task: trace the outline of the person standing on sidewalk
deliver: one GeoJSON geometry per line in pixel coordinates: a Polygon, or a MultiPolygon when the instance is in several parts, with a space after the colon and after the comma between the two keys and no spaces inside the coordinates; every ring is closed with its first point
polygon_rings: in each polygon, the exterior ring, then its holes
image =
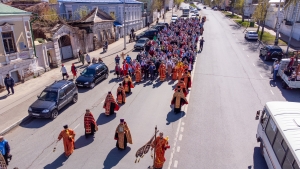
{"type": "Polygon", "coordinates": [[[66,79],[68,79],[69,75],[68,77],[67,71],[63,64],[62,65],[60,73],[61,72],[62,72],[63,80],[65,80],[64,78],[66,75],[66,79]]]}
{"type": "Polygon", "coordinates": [[[7,96],[8,94],[9,96],[10,92],[9,87],[11,90],[13,95],[14,93],[14,88],[13,88],[15,83],[13,78],[8,75],[10,74],[7,74],[4,80],[5,85],[8,92],[7,96]]]}
{"type": "Polygon", "coordinates": [[[84,64],[84,55],[82,51],[80,49],[79,54],[80,60],[82,63],[83,66],[84,64]]]}
{"type": "Polygon", "coordinates": [[[77,79],[77,70],[75,64],[74,66],[74,62],[73,64],[72,62],[71,71],[73,75],[73,81],[76,77],[77,79]]]}
{"type": "Polygon", "coordinates": [[[274,82],[276,79],[279,67],[279,63],[277,60],[274,66],[273,79],[274,82]]]}
{"type": "Polygon", "coordinates": [[[0,152],[4,158],[7,166],[8,165],[9,165],[8,159],[11,158],[10,152],[10,148],[9,144],[7,140],[5,140],[3,136],[0,136],[0,152]]]}
{"type": "Polygon", "coordinates": [[[115,65],[120,64],[120,58],[118,54],[115,58],[115,62],[117,64],[115,65]]]}
{"type": "Polygon", "coordinates": [[[91,64],[91,59],[89,55],[87,53],[85,58],[89,66],[90,62],[91,64]]]}
{"type": "Polygon", "coordinates": [[[203,36],[200,41],[200,47],[199,52],[202,52],[204,43],[205,42],[203,38],[203,36]]]}

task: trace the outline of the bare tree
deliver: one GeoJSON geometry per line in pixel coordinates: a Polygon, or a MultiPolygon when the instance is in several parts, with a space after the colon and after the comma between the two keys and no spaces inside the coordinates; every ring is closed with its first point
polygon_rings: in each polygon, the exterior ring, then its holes
{"type": "Polygon", "coordinates": [[[81,7],[77,9],[75,13],[79,16],[79,19],[81,19],[87,16],[88,14],[89,9],[88,8],[87,6],[81,6],[81,7]]]}
{"type": "Polygon", "coordinates": [[[262,40],[263,32],[264,34],[265,20],[267,15],[268,9],[270,5],[268,0],[259,0],[259,2],[252,16],[253,16],[254,19],[258,22],[259,22],[259,25],[257,31],[258,33],[261,25],[262,26],[262,30],[260,36],[260,40],[262,40]]]}

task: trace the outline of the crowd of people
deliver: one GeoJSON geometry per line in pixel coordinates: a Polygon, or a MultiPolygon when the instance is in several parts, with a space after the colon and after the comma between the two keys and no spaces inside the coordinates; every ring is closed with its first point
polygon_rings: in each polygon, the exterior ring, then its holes
{"type": "MultiPolygon", "coordinates": [[[[124,59],[124,53],[121,54],[122,58],[122,67],[120,56],[116,56],[115,60],[116,62],[115,73],[117,77],[123,79],[122,83],[119,83],[116,93],[116,100],[112,91],[109,91],[104,102],[103,107],[107,116],[111,115],[120,109],[120,104],[126,104],[126,98],[132,91],[135,84],[132,82],[139,83],[150,79],[152,81],[159,77],[159,81],[162,82],[169,80],[178,81],[174,89],[174,93],[170,104],[174,106],[174,113],[180,113],[183,105],[188,103],[186,98],[192,85],[191,73],[193,70],[193,66],[198,52],[201,52],[203,48],[204,38],[199,38],[203,31],[203,26],[206,19],[205,17],[199,18],[178,19],[177,21],[165,26],[163,30],[159,31],[155,38],[147,43],[145,49],[139,53],[135,59],[133,59],[128,55],[124,59]],[[197,51],[197,44],[199,41],[200,47],[199,51],[197,51]]],[[[168,143],[168,137],[164,138],[162,132],[147,145],[154,149],[155,156],[153,169],[162,169],[165,161],[165,151],[170,147],[168,143]]],[[[116,141],[116,147],[121,150],[126,149],[128,143],[132,144],[133,143],[131,134],[128,125],[124,119],[120,119],[120,124],[116,127],[114,138],[116,141]]],[[[66,125],[59,135],[57,141],[63,140],[65,154],[68,158],[74,151],[75,147],[75,132],[66,125]]],[[[98,128],[96,121],[91,111],[87,108],[84,118],[85,136],[94,135],[98,128]]],[[[3,142],[0,146],[0,152],[7,151],[9,155],[9,150],[3,142]]],[[[74,76],[76,76],[76,67],[72,65],[72,71],[74,76]]],[[[62,70],[63,76],[65,76],[66,70],[62,70]]],[[[7,156],[4,155],[5,160],[7,163],[7,156]]],[[[102,60],[97,61],[102,63],[102,60]]],[[[94,58],[92,62],[96,61],[94,58]]]]}

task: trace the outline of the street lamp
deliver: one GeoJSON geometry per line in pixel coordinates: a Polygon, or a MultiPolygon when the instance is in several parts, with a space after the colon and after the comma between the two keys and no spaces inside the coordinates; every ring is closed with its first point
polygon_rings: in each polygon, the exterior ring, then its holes
{"type": "Polygon", "coordinates": [[[277,17],[277,21],[276,28],[277,28],[276,32],[276,36],[275,40],[274,45],[278,45],[279,32],[281,23],[281,20],[279,20],[279,15],[281,11],[280,12],[281,0],[280,1],[278,6],[277,17]]]}
{"type": "Polygon", "coordinates": [[[124,25],[123,31],[124,41],[124,50],[126,50],[126,36],[125,32],[126,18],[125,5],[125,0],[123,0],[123,17],[124,15],[123,19],[124,25]]]}

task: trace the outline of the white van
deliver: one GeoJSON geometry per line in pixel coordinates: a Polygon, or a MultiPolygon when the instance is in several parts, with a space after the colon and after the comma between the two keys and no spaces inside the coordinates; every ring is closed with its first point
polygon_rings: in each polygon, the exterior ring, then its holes
{"type": "Polygon", "coordinates": [[[288,102],[275,101],[271,102],[267,102],[263,110],[261,111],[257,111],[256,118],[259,122],[256,136],[257,140],[260,144],[261,152],[265,159],[269,169],[299,169],[300,147],[300,103],[292,102],[288,102]]]}

